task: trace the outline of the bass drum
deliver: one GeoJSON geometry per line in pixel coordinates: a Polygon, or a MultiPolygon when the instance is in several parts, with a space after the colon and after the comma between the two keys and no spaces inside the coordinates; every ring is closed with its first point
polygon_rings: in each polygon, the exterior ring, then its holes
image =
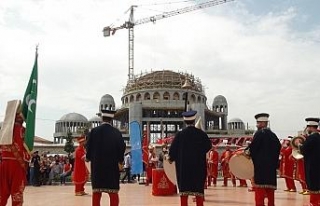
{"type": "Polygon", "coordinates": [[[166,155],[165,154],[163,161],[163,165],[164,171],[166,175],[171,182],[172,183],[175,185],[177,184],[176,171],[175,161],[170,164],[168,160],[168,156],[166,155]]]}
{"type": "Polygon", "coordinates": [[[236,151],[234,155],[230,158],[229,162],[229,166],[231,173],[240,179],[252,179],[254,175],[254,166],[252,161],[251,158],[244,154],[244,150],[243,149],[239,149],[241,150],[236,151]]]}

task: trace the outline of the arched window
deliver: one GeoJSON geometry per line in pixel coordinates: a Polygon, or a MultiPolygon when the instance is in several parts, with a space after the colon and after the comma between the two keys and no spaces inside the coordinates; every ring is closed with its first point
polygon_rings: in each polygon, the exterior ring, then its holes
{"type": "Polygon", "coordinates": [[[194,103],[196,100],[196,98],[194,94],[191,94],[189,102],[192,103],[194,103]]]}
{"type": "Polygon", "coordinates": [[[148,92],[144,94],[144,100],[150,100],[150,94],[148,92]]]}
{"type": "Polygon", "coordinates": [[[201,98],[202,97],[198,96],[197,101],[199,103],[201,103],[201,98]]]}
{"type": "Polygon", "coordinates": [[[126,97],[125,100],[125,104],[129,103],[128,102],[128,97],[126,97]]]}
{"type": "Polygon", "coordinates": [[[153,95],[153,99],[156,100],[160,100],[160,96],[159,92],[155,92],[153,95]]]}
{"type": "Polygon", "coordinates": [[[170,99],[170,95],[169,92],[165,92],[163,95],[163,100],[169,100],[170,99]]]}
{"type": "Polygon", "coordinates": [[[179,100],[180,98],[179,94],[176,92],[173,94],[173,100],[179,100]]]}
{"type": "Polygon", "coordinates": [[[132,94],[130,97],[130,102],[133,102],[134,100],[134,96],[132,94]]]}
{"type": "Polygon", "coordinates": [[[136,101],[141,101],[141,94],[139,92],[136,96],[136,101]]]}

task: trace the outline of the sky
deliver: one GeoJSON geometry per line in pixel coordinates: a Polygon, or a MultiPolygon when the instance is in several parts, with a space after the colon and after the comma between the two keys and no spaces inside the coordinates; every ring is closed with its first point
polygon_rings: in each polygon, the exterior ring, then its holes
{"type": "MultiPolygon", "coordinates": [[[[305,117],[320,117],[320,93],[318,89],[320,73],[320,20],[319,16],[320,0],[237,0],[223,4],[182,14],[154,22],[134,26],[135,38],[134,74],[166,69],[191,73],[200,79],[205,88],[208,108],[212,107],[213,100],[218,94],[226,97],[229,109],[228,119],[239,118],[251,128],[255,128],[254,115],[261,112],[269,112],[271,129],[281,138],[292,135],[305,128],[305,117]]],[[[0,119],[4,118],[7,101],[14,99],[22,99],[30,76],[35,56],[35,48],[39,43],[38,72],[38,89],[36,135],[53,141],[54,123],[64,115],[73,112],[79,113],[90,119],[98,112],[101,97],[106,94],[113,95],[117,108],[121,108],[121,99],[128,75],[128,33],[126,29],[118,30],[112,37],[103,37],[102,28],[112,25],[117,26],[122,25],[129,17],[128,8],[132,5],[138,5],[135,9],[135,20],[204,2],[199,0],[147,0],[55,0],[0,0],[0,119]]]]}

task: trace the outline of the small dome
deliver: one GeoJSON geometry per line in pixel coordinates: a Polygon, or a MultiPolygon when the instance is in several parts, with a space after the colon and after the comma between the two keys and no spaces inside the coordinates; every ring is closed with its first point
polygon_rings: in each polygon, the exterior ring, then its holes
{"type": "Polygon", "coordinates": [[[239,123],[243,123],[243,121],[239,118],[234,118],[230,120],[229,119],[229,123],[236,123],[234,122],[239,123]]]}
{"type": "Polygon", "coordinates": [[[68,114],[67,114],[61,117],[60,120],[60,121],[71,122],[88,122],[87,118],[84,116],[80,114],[76,113],[70,113],[68,114]]]}
{"type": "Polygon", "coordinates": [[[95,116],[91,118],[90,117],[89,122],[101,122],[101,120],[102,122],[101,117],[97,116],[95,116]]]}
{"type": "Polygon", "coordinates": [[[99,110],[104,109],[111,110],[115,110],[115,103],[114,99],[111,95],[107,94],[105,94],[105,95],[101,97],[101,98],[99,106],[99,110]]]}
{"type": "Polygon", "coordinates": [[[219,104],[227,104],[227,101],[225,97],[221,95],[219,95],[215,97],[213,101],[213,103],[214,105],[219,104]]]}

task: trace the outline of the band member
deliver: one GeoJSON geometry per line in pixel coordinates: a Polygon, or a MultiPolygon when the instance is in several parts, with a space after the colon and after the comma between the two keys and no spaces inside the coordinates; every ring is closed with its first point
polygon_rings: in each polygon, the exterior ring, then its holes
{"type": "Polygon", "coordinates": [[[229,145],[226,145],[225,147],[225,151],[222,152],[220,159],[222,171],[223,179],[223,184],[222,186],[226,187],[228,184],[228,179],[231,178],[232,183],[235,188],[236,184],[236,181],[235,176],[230,173],[229,162],[230,159],[232,155],[233,151],[231,150],[229,145]]]}
{"type": "Polygon", "coordinates": [[[86,154],[85,147],[85,142],[86,140],[84,135],[77,138],[77,141],[79,144],[75,151],[75,158],[73,176],[73,181],[75,185],[75,195],[77,196],[81,196],[89,194],[85,192],[85,187],[84,189],[85,184],[87,181],[89,176],[89,172],[85,164],[86,154]]]}
{"type": "Polygon", "coordinates": [[[282,144],[282,147],[280,151],[280,157],[281,155],[280,164],[280,170],[279,168],[280,173],[280,177],[283,177],[285,180],[286,185],[286,189],[283,191],[292,192],[296,192],[296,187],[294,181],[293,172],[294,174],[294,166],[295,160],[292,156],[292,148],[290,145],[290,141],[288,140],[284,140],[282,144]]]}
{"type": "Polygon", "coordinates": [[[309,195],[310,194],[307,188],[305,177],[305,170],[304,163],[304,159],[297,159],[299,160],[295,160],[296,167],[294,177],[295,180],[299,181],[301,185],[302,191],[298,193],[305,195],[309,195]]]}
{"type": "Polygon", "coordinates": [[[216,186],[217,182],[218,172],[219,154],[215,149],[215,146],[212,146],[211,150],[209,151],[208,158],[208,165],[207,180],[208,186],[211,186],[211,181],[213,184],[213,186],[216,186]]]}
{"type": "Polygon", "coordinates": [[[148,183],[152,183],[152,170],[157,168],[158,160],[158,158],[155,152],[155,148],[151,145],[149,145],[148,150],[149,148],[148,160],[147,173],[147,177],[148,183]]]}
{"type": "Polygon", "coordinates": [[[306,179],[307,187],[310,193],[310,204],[314,206],[320,206],[320,166],[319,162],[320,158],[320,135],[317,129],[319,124],[319,118],[306,118],[307,124],[307,129],[308,135],[306,139],[303,143],[299,145],[300,152],[304,156],[305,174],[306,179]]]}
{"type": "Polygon", "coordinates": [[[264,204],[265,195],[267,196],[268,202],[268,206],[274,206],[274,191],[277,187],[277,170],[280,152],[281,146],[280,142],[276,135],[268,128],[268,120],[269,114],[262,113],[254,116],[257,122],[257,130],[255,134],[251,143],[245,152],[251,156],[254,166],[254,174],[255,200],[256,206],[263,206],[264,204]]]}
{"type": "Polygon", "coordinates": [[[176,166],[176,170],[177,182],[180,194],[180,202],[181,206],[188,206],[188,196],[193,194],[196,198],[196,206],[203,206],[204,196],[204,186],[206,178],[206,153],[212,148],[211,142],[205,132],[195,127],[196,111],[191,110],[186,112],[182,113],[182,115],[186,124],[186,128],[176,134],[171,145],[169,149],[169,162],[175,161],[176,166]]]}
{"type": "Polygon", "coordinates": [[[0,134],[0,206],[4,206],[7,205],[8,198],[11,196],[12,206],[21,206],[23,203],[23,194],[27,180],[26,178],[28,161],[30,161],[31,157],[28,151],[28,149],[24,142],[24,135],[25,129],[22,125],[24,121],[24,119],[20,109],[21,103],[19,100],[14,100],[8,102],[5,119],[0,134]]]}
{"type": "Polygon", "coordinates": [[[87,153],[86,155],[87,161],[91,161],[91,173],[92,189],[93,193],[92,198],[92,206],[100,206],[100,201],[102,196],[102,192],[108,193],[110,198],[110,206],[119,206],[119,197],[118,192],[120,188],[119,184],[120,174],[119,170],[119,166],[124,160],[124,154],[126,147],[124,140],[120,131],[112,126],[112,120],[114,116],[115,112],[114,110],[102,110],[101,112],[102,119],[102,123],[100,126],[93,128],[89,134],[87,145],[87,153]]]}

